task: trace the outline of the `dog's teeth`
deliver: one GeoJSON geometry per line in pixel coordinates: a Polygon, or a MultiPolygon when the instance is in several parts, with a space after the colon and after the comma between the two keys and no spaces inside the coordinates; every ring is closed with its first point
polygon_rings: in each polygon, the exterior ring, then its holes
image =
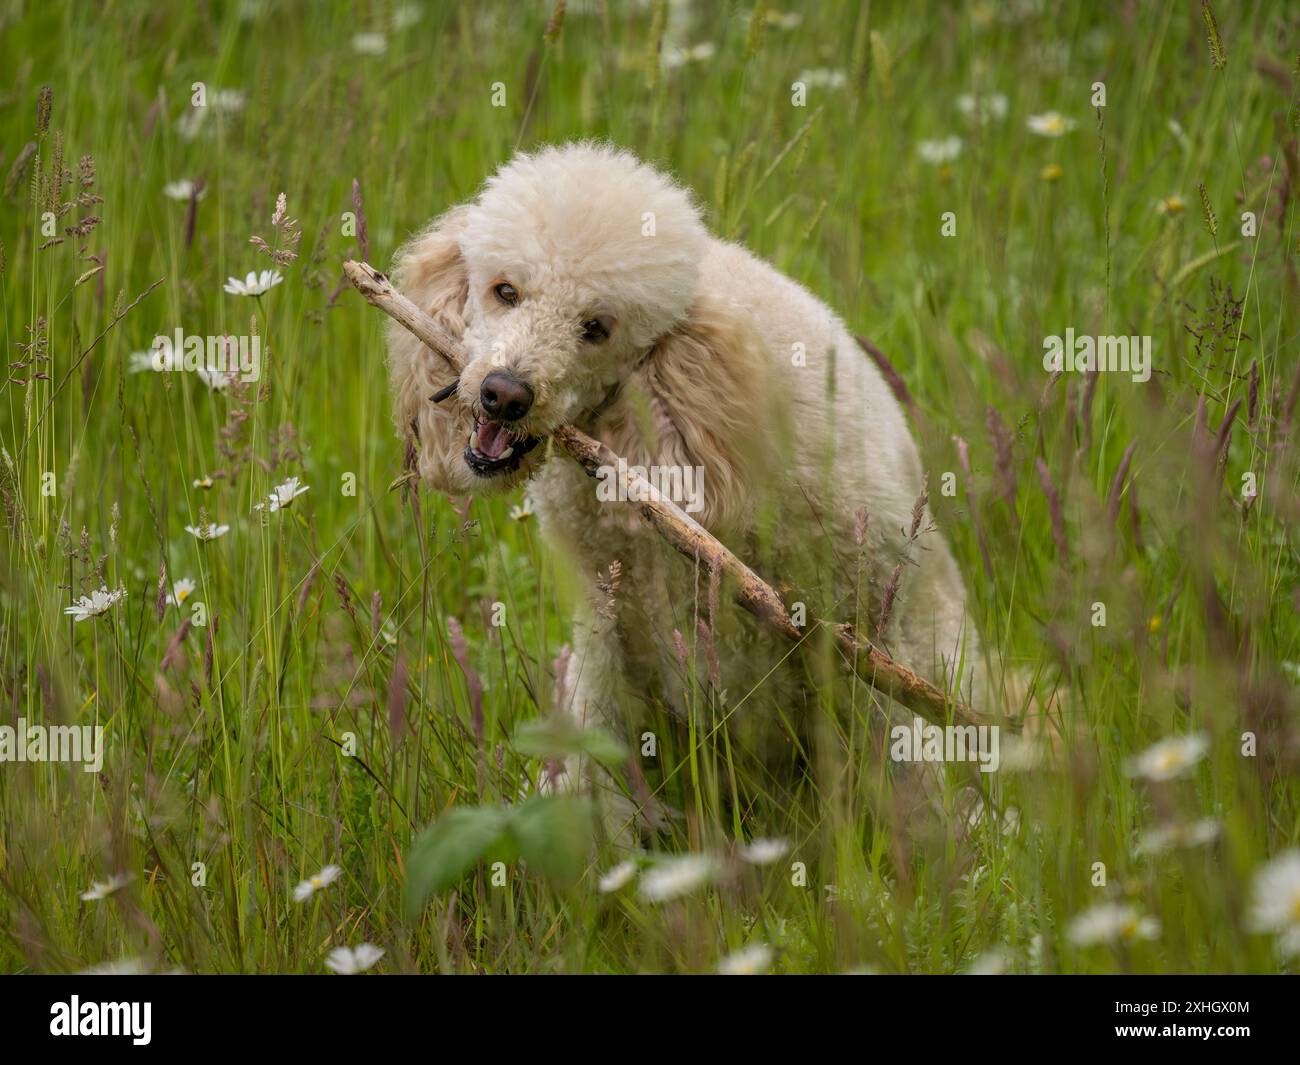
{"type": "Polygon", "coordinates": [[[471,433],[469,442],[472,449],[478,452],[479,448],[479,435],[476,427],[471,433]]]}
{"type": "Polygon", "coordinates": [[[499,460],[505,460],[511,457],[514,450],[512,446],[506,448],[499,457],[499,460]]]}

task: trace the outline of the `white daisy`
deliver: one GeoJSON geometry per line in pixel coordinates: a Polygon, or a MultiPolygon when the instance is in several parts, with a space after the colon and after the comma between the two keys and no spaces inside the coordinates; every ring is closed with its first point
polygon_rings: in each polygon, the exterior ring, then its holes
{"type": "Polygon", "coordinates": [[[628,884],[636,874],[638,867],[636,861],[626,860],[619,863],[601,876],[598,883],[599,890],[603,893],[611,893],[619,890],[628,884]]]}
{"type": "Polygon", "coordinates": [[[142,958],[127,958],[100,963],[79,971],[77,975],[105,975],[114,976],[137,975],[146,975],[151,971],[142,958]]]}
{"type": "Polygon", "coordinates": [[[1277,946],[1284,955],[1300,955],[1300,850],[1291,849],[1277,856],[1255,873],[1247,919],[1248,925],[1253,931],[1278,934],[1277,946]]]}
{"type": "Polygon", "coordinates": [[[87,596],[82,596],[71,606],[65,609],[64,614],[73,615],[76,623],[105,614],[117,602],[126,597],[127,593],[123,587],[112,592],[105,586],[87,596]]]}
{"type": "Polygon", "coordinates": [[[202,542],[207,542],[225,535],[230,531],[230,525],[218,525],[214,523],[209,523],[205,525],[195,526],[186,525],[185,530],[202,542]]]}
{"type": "Polygon", "coordinates": [[[997,93],[981,96],[969,93],[959,94],[956,100],[956,106],[962,114],[982,124],[986,124],[992,119],[1001,120],[1006,117],[1008,110],[1008,100],[1004,94],[997,93]]]}
{"type": "Polygon", "coordinates": [[[211,96],[209,104],[214,110],[224,112],[238,112],[244,108],[246,101],[246,95],[242,90],[234,89],[218,89],[211,96]]]}
{"type": "MultiPolygon", "coordinates": [[[[188,202],[191,198],[195,198],[195,183],[187,178],[176,181],[170,182],[163,187],[163,194],[168,198],[175,200],[188,202]]],[[[196,199],[202,200],[207,194],[207,187],[201,187],[198,191],[196,199]]]]}
{"type": "Polygon", "coordinates": [[[512,507],[510,514],[511,519],[517,521],[524,521],[534,516],[535,512],[532,506],[530,499],[526,496],[522,504],[512,507]]]}
{"type": "Polygon", "coordinates": [[[220,392],[227,390],[237,379],[236,373],[219,369],[210,369],[203,367],[197,367],[196,373],[200,380],[213,391],[220,392]]]}
{"type": "Polygon", "coordinates": [[[266,502],[255,504],[253,509],[257,511],[265,509],[272,513],[288,507],[296,497],[309,491],[309,486],[301,485],[298,477],[291,477],[285,482],[275,487],[268,497],[266,502]]]}
{"type": "Polygon", "coordinates": [[[1027,121],[1027,125],[1031,132],[1043,137],[1056,138],[1060,137],[1074,129],[1077,124],[1074,120],[1062,115],[1055,111],[1050,111],[1043,114],[1030,116],[1027,121]]]}
{"type": "Polygon", "coordinates": [[[423,15],[423,11],[418,3],[408,3],[402,5],[394,10],[391,17],[391,23],[394,30],[401,31],[412,27],[420,21],[423,15]]]}
{"type": "Polygon", "coordinates": [[[375,56],[383,54],[387,49],[388,45],[386,37],[382,33],[372,32],[363,32],[353,36],[351,40],[351,47],[356,54],[375,56]]]}
{"type": "Polygon", "coordinates": [[[790,845],[787,840],[781,839],[760,838],[754,840],[740,851],[740,857],[747,863],[759,866],[769,865],[778,861],[790,851],[790,845]]]}
{"type": "Polygon", "coordinates": [[[1044,939],[1042,933],[1035,933],[1030,940],[1027,955],[1029,967],[1032,972],[1041,973],[1043,965],[1044,939]]]}
{"type": "Polygon", "coordinates": [[[116,892],[130,883],[133,878],[130,874],[119,874],[111,876],[107,882],[94,881],[89,889],[81,893],[79,897],[84,901],[95,901],[104,899],[116,892]]]}
{"type": "Polygon", "coordinates": [[[1103,903],[1094,906],[1075,916],[1067,926],[1067,934],[1071,941],[1080,947],[1155,939],[1160,935],[1160,923],[1156,918],[1143,916],[1132,905],[1113,903],[1103,903]]]}
{"type": "Polygon", "coordinates": [[[212,477],[205,476],[205,477],[194,479],[192,484],[195,489],[208,490],[214,486],[214,481],[212,477]]]}
{"type": "Polygon", "coordinates": [[[362,973],[374,966],[385,953],[385,950],[370,943],[363,943],[354,948],[346,947],[336,948],[330,952],[325,963],[327,968],[342,975],[350,975],[362,973]]]}
{"type": "Polygon", "coordinates": [[[334,865],[327,865],[320,872],[309,878],[300,882],[294,889],[293,898],[295,902],[304,902],[316,892],[338,880],[342,872],[341,867],[334,865]]]}
{"type": "Polygon", "coordinates": [[[756,943],[741,949],[729,955],[720,962],[717,972],[722,975],[761,975],[769,968],[772,960],[772,951],[766,944],[756,943]]]}
{"type": "Polygon", "coordinates": [[[172,605],[181,606],[192,594],[196,587],[196,582],[189,578],[183,578],[175,582],[174,591],[168,595],[167,602],[172,605]]]}
{"type": "Polygon", "coordinates": [[[1128,775],[1159,782],[1171,780],[1187,774],[1208,752],[1209,744],[1208,737],[1203,733],[1194,733],[1184,736],[1175,736],[1161,740],[1136,757],[1128,761],[1126,769],[1128,775]]]}
{"type": "Polygon", "coordinates": [[[663,65],[668,68],[677,68],[691,63],[706,61],[712,58],[716,53],[716,46],[711,42],[706,41],[695,45],[674,48],[664,53],[663,65]]]}
{"type": "Polygon", "coordinates": [[[175,127],[179,135],[186,141],[194,140],[202,128],[206,112],[206,107],[189,107],[176,121],[175,127]]]}
{"type": "Polygon", "coordinates": [[[657,901],[670,900],[691,892],[713,879],[718,873],[718,864],[711,855],[686,855],[661,860],[642,876],[639,887],[640,894],[648,900],[657,901]]]}
{"type": "Polygon", "coordinates": [[[144,351],[134,352],[129,355],[128,373],[148,372],[161,372],[173,370],[178,364],[175,352],[169,347],[158,347],[144,351]]]}
{"type": "Polygon", "coordinates": [[[960,155],[962,148],[962,142],[959,136],[953,135],[946,138],[935,140],[925,140],[918,142],[917,147],[918,154],[925,162],[936,165],[950,162],[954,160],[960,155]]]}
{"type": "Polygon", "coordinates": [[[267,269],[260,272],[250,271],[242,282],[236,277],[229,277],[223,288],[226,293],[246,296],[259,297],[283,281],[283,277],[278,270],[267,269]]]}
{"type": "Polygon", "coordinates": [[[1140,855],[1153,855],[1179,848],[1191,848],[1208,844],[1217,839],[1221,832],[1221,824],[1216,818],[1207,818],[1183,823],[1172,822],[1150,829],[1143,834],[1136,848],[1136,853],[1140,855]]]}

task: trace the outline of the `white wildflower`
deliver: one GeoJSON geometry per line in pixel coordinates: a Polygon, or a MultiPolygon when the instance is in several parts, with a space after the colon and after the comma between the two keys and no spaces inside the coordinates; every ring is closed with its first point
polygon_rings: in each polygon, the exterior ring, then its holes
{"type": "Polygon", "coordinates": [[[918,154],[925,162],[936,165],[950,162],[954,160],[960,155],[962,148],[962,142],[959,136],[953,135],[946,138],[935,140],[925,140],[918,142],[917,147],[918,154]]]}
{"type": "Polygon", "coordinates": [[[354,52],[361,55],[377,56],[387,51],[388,43],[384,34],[375,32],[362,32],[354,35],[351,40],[351,45],[354,52]]]}
{"type": "Polygon", "coordinates": [[[1003,120],[1008,112],[1008,98],[1003,94],[997,93],[981,96],[965,92],[957,97],[956,106],[962,114],[982,125],[992,120],[1003,120]]]}
{"type": "Polygon", "coordinates": [[[195,183],[187,178],[167,183],[163,188],[163,193],[167,198],[179,201],[188,201],[192,198],[203,199],[207,193],[206,187],[200,187],[195,197],[195,183]]]}
{"type": "Polygon", "coordinates": [[[1142,916],[1136,908],[1127,904],[1103,903],[1094,906],[1075,916],[1067,928],[1067,935],[1072,942],[1080,947],[1155,939],[1160,935],[1160,922],[1154,917],[1142,916]]]}
{"type": "Polygon", "coordinates": [[[291,477],[286,481],[276,486],[269,495],[266,502],[255,504],[253,509],[257,511],[264,510],[274,513],[286,508],[300,495],[309,491],[309,486],[301,484],[298,477],[291,477]]]}
{"type": "Polygon", "coordinates": [[[396,8],[392,13],[391,22],[393,29],[399,31],[411,28],[423,18],[423,12],[419,3],[406,3],[396,8]]]}
{"type": "Polygon", "coordinates": [[[105,975],[110,976],[143,975],[149,974],[150,970],[142,958],[125,957],[121,959],[96,964],[79,971],[77,975],[105,975]]]}
{"type": "Polygon", "coordinates": [[[300,903],[306,901],[317,891],[322,889],[338,880],[342,873],[341,867],[334,865],[327,865],[320,872],[309,878],[302,881],[293,889],[293,900],[300,903]]]}
{"type": "Polygon", "coordinates": [[[230,525],[220,525],[213,523],[197,526],[186,525],[185,530],[202,542],[206,542],[217,539],[230,531],[230,525]]]}
{"type": "Polygon", "coordinates": [[[711,42],[706,41],[695,45],[668,49],[664,54],[663,65],[668,68],[677,68],[691,63],[707,61],[716,54],[716,46],[711,42]]]}
{"type": "Polygon", "coordinates": [[[283,277],[278,270],[267,269],[260,272],[250,271],[242,282],[236,277],[229,277],[223,288],[226,293],[246,296],[259,297],[283,281],[283,277]]]}
{"type": "Polygon", "coordinates": [[[1277,948],[1286,956],[1300,955],[1300,850],[1291,849],[1277,856],[1255,873],[1246,923],[1254,932],[1278,934],[1277,948]]]}
{"type": "Polygon", "coordinates": [[[74,616],[75,623],[105,614],[110,608],[128,595],[124,588],[113,591],[104,586],[87,596],[82,596],[71,606],[65,609],[65,614],[74,616]]]}
{"type": "Polygon", "coordinates": [[[764,944],[756,942],[729,955],[721,961],[718,967],[718,973],[722,975],[760,975],[766,972],[772,962],[772,949],[764,944]]]}
{"type": "Polygon", "coordinates": [[[198,367],[195,372],[201,381],[211,390],[217,392],[226,391],[239,378],[237,373],[220,369],[211,369],[204,367],[198,367]]]}
{"type": "Polygon", "coordinates": [[[1136,853],[1140,855],[1160,854],[1177,848],[1191,848],[1208,844],[1217,839],[1221,832],[1221,823],[1215,818],[1206,818],[1186,823],[1171,822],[1151,829],[1143,834],[1136,848],[1136,853]]]}
{"type": "Polygon", "coordinates": [[[80,894],[80,899],[84,901],[95,901],[105,899],[130,883],[133,878],[130,874],[117,874],[110,877],[108,881],[102,882],[97,881],[92,883],[89,889],[80,894]]]}
{"type": "Polygon", "coordinates": [[[1058,138],[1074,129],[1077,123],[1072,119],[1052,110],[1043,114],[1030,116],[1027,121],[1028,128],[1037,135],[1052,138],[1058,138]]]}
{"type": "Polygon", "coordinates": [[[847,78],[844,70],[833,68],[809,68],[800,71],[795,80],[802,83],[810,88],[825,88],[836,89],[841,88],[846,84],[847,78]]]}
{"type": "Polygon", "coordinates": [[[171,346],[160,346],[146,351],[134,352],[129,355],[128,373],[171,371],[179,366],[179,361],[176,354],[171,346]]]}
{"type": "Polygon", "coordinates": [[[351,975],[364,972],[374,966],[385,954],[385,950],[370,943],[363,943],[354,948],[340,947],[333,949],[328,956],[325,964],[331,971],[344,975],[351,975]]]}
{"type": "Polygon", "coordinates": [[[603,893],[610,893],[618,891],[629,883],[636,874],[638,867],[636,862],[631,860],[625,860],[614,866],[600,877],[598,883],[599,890],[603,893]]]}
{"type": "Polygon", "coordinates": [[[663,859],[643,874],[639,887],[642,897],[652,901],[666,901],[688,894],[715,878],[718,871],[718,863],[712,856],[700,854],[663,859]]]}
{"type": "Polygon", "coordinates": [[[1136,757],[1128,761],[1126,771],[1128,775],[1159,782],[1171,780],[1188,774],[1208,752],[1209,744],[1208,737],[1203,733],[1194,733],[1184,736],[1169,737],[1158,742],[1136,757]]]}
{"type": "Polygon", "coordinates": [[[208,103],[215,111],[231,113],[241,111],[246,103],[246,95],[242,90],[234,89],[218,89],[211,96],[208,103]]]}
{"type": "Polygon", "coordinates": [[[789,841],[783,839],[761,838],[754,840],[741,850],[740,857],[750,864],[761,866],[773,864],[778,861],[788,853],[790,849],[789,841]]]}

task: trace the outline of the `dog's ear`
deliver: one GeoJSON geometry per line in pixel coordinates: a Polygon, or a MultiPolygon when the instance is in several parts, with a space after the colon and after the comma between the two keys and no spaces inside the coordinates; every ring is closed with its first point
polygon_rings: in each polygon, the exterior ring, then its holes
{"type": "Polygon", "coordinates": [[[752,492],[765,465],[763,427],[768,424],[770,363],[760,337],[730,302],[698,292],[682,321],[660,339],[639,372],[650,400],[656,438],[652,463],[703,469],[703,511],[692,516],[714,532],[736,525],[754,502],[752,492]]]}
{"type": "MultiPolygon", "coordinates": [[[[392,272],[394,286],[456,336],[463,335],[465,307],[468,291],[467,270],[458,242],[465,222],[466,208],[462,206],[448,210],[398,251],[392,272]]],[[[441,359],[398,323],[390,322],[388,328],[389,364],[398,428],[404,434],[410,434],[412,422],[430,405],[429,397],[454,377],[441,359]]]]}
{"type": "MultiPolygon", "coordinates": [[[[411,454],[412,445],[418,446],[420,474],[439,487],[438,469],[442,451],[459,452],[450,436],[454,423],[453,401],[436,406],[429,397],[452,382],[455,376],[442,359],[396,322],[388,323],[389,373],[397,427],[411,454]]],[[[467,270],[459,244],[468,208],[461,206],[448,210],[398,251],[392,272],[394,286],[456,336],[463,336],[468,292],[467,270]]]]}

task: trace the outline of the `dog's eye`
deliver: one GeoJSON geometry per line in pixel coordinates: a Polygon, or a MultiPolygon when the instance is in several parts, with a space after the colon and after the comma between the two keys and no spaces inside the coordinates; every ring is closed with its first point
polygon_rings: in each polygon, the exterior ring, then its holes
{"type": "Polygon", "coordinates": [[[582,322],[582,339],[586,342],[596,344],[601,343],[609,337],[610,333],[609,327],[600,318],[592,318],[582,322]]]}
{"type": "Polygon", "coordinates": [[[504,304],[508,306],[514,306],[518,304],[519,300],[519,293],[513,286],[505,282],[496,285],[493,290],[498,299],[504,304]]]}

